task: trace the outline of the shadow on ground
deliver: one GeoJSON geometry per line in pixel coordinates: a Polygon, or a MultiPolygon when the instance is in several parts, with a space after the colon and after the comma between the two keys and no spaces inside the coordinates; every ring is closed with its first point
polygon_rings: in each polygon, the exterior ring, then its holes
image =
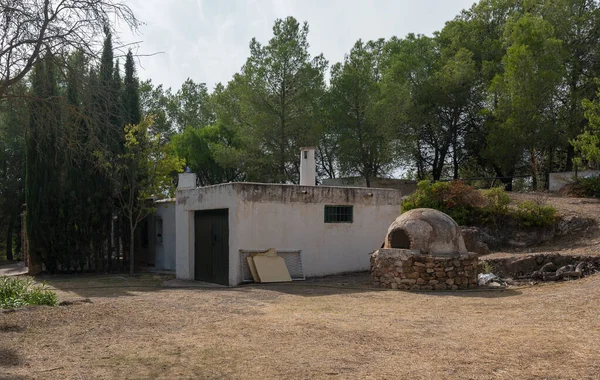
{"type": "MultiPolygon", "coordinates": [[[[370,277],[367,271],[366,272],[309,279],[305,281],[296,281],[292,283],[262,284],[245,284],[235,287],[229,287],[196,281],[186,281],[174,280],[173,275],[155,274],[141,274],[134,277],[123,275],[102,275],[98,274],[39,276],[35,280],[43,281],[57,290],[71,293],[83,298],[102,297],[108,298],[134,296],[140,292],[153,292],[160,293],[166,290],[172,291],[177,290],[192,292],[209,292],[213,293],[224,292],[239,292],[246,293],[259,290],[305,297],[317,297],[341,294],[394,292],[399,294],[405,291],[374,288],[370,283],[370,277]]],[[[476,290],[446,291],[437,291],[433,292],[417,291],[410,293],[432,295],[441,297],[448,296],[476,298],[494,298],[515,296],[521,294],[519,290],[503,289],[478,289],[476,290]]]]}
{"type": "Polygon", "coordinates": [[[17,366],[21,364],[22,360],[16,350],[8,348],[4,348],[0,347],[0,367],[6,367],[17,366]]]}

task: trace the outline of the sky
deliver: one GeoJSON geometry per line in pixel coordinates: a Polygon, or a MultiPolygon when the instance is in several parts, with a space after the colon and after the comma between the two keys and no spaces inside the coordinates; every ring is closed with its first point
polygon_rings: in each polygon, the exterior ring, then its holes
{"type": "Polygon", "coordinates": [[[133,52],[139,55],[138,75],[142,80],[151,79],[155,85],[162,84],[175,90],[188,78],[200,83],[205,83],[211,91],[218,82],[227,83],[242,66],[249,55],[249,42],[254,37],[265,45],[272,36],[272,27],[276,19],[292,16],[301,22],[308,21],[310,52],[313,56],[322,53],[331,65],[343,60],[344,56],[358,39],[369,40],[394,36],[403,37],[410,33],[430,35],[443,28],[445,22],[453,19],[462,10],[471,6],[475,0],[125,0],[143,24],[135,35],[121,24],[121,40],[126,43],[136,41],[142,41],[133,52]],[[158,53],[150,56],[143,55],[158,53]]]}

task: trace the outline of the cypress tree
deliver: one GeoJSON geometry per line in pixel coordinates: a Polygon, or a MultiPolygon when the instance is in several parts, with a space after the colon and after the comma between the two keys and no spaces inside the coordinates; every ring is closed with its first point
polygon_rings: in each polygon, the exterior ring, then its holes
{"type": "Polygon", "coordinates": [[[138,124],[141,120],[140,100],[139,93],[139,85],[137,77],[135,75],[135,66],[133,56],[130,49],[126,57],[125,66],[124,93],[123,105],[125,109],[125,124],[138,124]]]}
{"type": "Polygon", "coordinates": [[[61,224],[64,220],[64,210],[61,198],[61,171],[60,159],[57,152],[58,138],[61,122],[61,108],[58,100],[58,91],[55,72],[55,66],[50,56],[46,56],[35,68],[32,80],[32,90],[33,94],[30,106],[30,124],[26,142],[26,192],[27,214],[27,230],[34,273],[41,271],[42,262],[50,272],[56,271],[58,263],[64,258],[63,245],[65,237],[61,230],[61,224]]]}

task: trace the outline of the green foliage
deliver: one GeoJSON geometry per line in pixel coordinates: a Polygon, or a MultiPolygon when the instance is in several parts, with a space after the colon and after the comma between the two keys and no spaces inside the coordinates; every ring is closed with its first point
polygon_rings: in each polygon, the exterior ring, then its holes
{"type": "MultiPolygon", "coordinates": [[[[484,208],[484,212],[489,215],[490,218],[493,218],[506,215],[509,211],[509,205],[511,201],[510,197],[503,188],[497,187],[493,187],[495,188],[481,190],[481,193],[485,202],[484,208]]],[[[498,220],[494,218],[494,222],[497,222],[498,220]]]]}
{"type": "Polygon", "coordinates": [[[419,181],[417,191],[403,201],[402,206],[403,211],[407,211],[415,208],[431,208],[439,210],[446,213],[452,217],[458,224],[463,225],[477,223],[480,218],[480,209],[483,203],[483,199],[480,193],[475,189],[459,181],[445,182],[437,182],[432,184],[428,181],[419,181]]]}
{"type": "Polygon", "coordinates": [[[342,64],[338,63],[332,67],[331,86],[327,100],[331,122],[327,123],[329,127],[325,133],[329,136],[335,136],[338,144],[337,158],[342,176],[352,176],[358,174],[363,177],[368,187],[373,178],[385,176],[395,164],[398,151],[395,136],[395,125],[386,120],[386,107],[382,105],[381,81],[384,64],[388,58],[384,50],[384,39],[364,43],[360,40],[356,42],[342,64]]]}
{"type": "Polygon", "coordinates": [[[48,289],[45,284],[35,284],[31,278],[24,278],[4,276],[0,276],[0,309],[14,308],[26,305],[43,305],[54,306],[58,304],[58,298],[55,292],[48,289]]]}
{"type": "Polygon", "coordinates": [[[517,205],[515,214],[516,218],[523,227],[540,227],[552,225],[554,223],[556,214],[556,209],[551,206],[542,204],[534,201],[525,201],[517,205]]]}
{"type": "Polygon", "coordinates": [[[235,127],[231,127],[219,124],[200,128],[189,127],[181,134],[173,136],[172,143],[178,157],[185,160],[186,164],[198,177],[202,186],[245,180],[243,163],[245,154],[244,149],[244,141],[235,127]]]}
{"type": "MultiPolygon", "coordinates": [[[[585,115],[589,123],[582,133],[575,139],[571,141],[577,153],[579,153],[580,157],[579,163],[581,163],[581,159],[585,160],[589,166],[596,168],[600,168],[600,101],[596,99],[595,101],[584,99],[583,104],[585,115]]],[[[596,94],[599,99],[600,97],[600,89],[596,94]]],[[[590,183],[589,185],[594,185],[590,183]]]]}
{"type": "Polygon", "coordinates": [[[273,29],[273,36],[265,46],[253,38],[250,44],[250,55],[240,74],[234,77],[233,84],[237,101],[228,105],[233,108],[237,123],[242,123],[246,128],[245,136],[248,142],[249,153],[259,165],[253,165],[262,180],[282,183],[299,182],[299,149],[303,146],[316,146],[319,130],[320,102],[325,91],[324,73],[328,62],[320,55],[312,58],[309,52],[308,35],[309,30],[307,22],[302,24],[292,17],[276,20],[273,29]]]}
{"type": "Polygon", "coordinates": [[[171,146],[163,144],[160,135],[151,133],[153,121],[152,117],[146,117],[138,124],[128,125],[124,127],[125,135],[124,153],[118,156],[117,164],[107,166],[119,176],[124,187],[117,195],[120,208],[129,224],[130,240],[130,275],[134,274],[134,233],[139,223],[146,217],[155,210],[153,203],[148,201],[157,197],[162,198],[170,196],[173,192],[172,175],[182,171],[184,162],[173,154],[171,146]]]}
{"type": "Polygon", "coordinates": [[[481,273],[488,274],[493,273],[494,271],[493,265],[488,261],[483,261],[480,265],[480,269],[481,273]]]}
{"type": "Polygon", "coordinates": [[[402,205],[402,212],[417,208],[430,208],[439,210],[449,215],[460,225],[484,225],[493,224],[497,226],[499,222],[507,222],[514,221],[527,228],[532,227],[540,227],[552,225],[557,211],[552,207],[537,202],[527,201],[517,205],[517,209],[511,209],[509,205],[511,201],[509,195],[501,188],[494,188],[480,191],[459,181],[430,183],[429,181],[420,181],[417,191],[403,200],[402,205]]]}
{"type": "Polygon", "coordinates": [[[585,197],[591,197],[600,198],[600,176],[591,177],[578,178],[576,182],[567,186],[571,189],[569,189],[569,194],[574,196],[585,197]]]}

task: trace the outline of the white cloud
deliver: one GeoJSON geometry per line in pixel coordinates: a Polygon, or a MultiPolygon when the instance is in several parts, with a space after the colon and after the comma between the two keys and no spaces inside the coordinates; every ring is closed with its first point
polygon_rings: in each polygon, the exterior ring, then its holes
{"type": "Polygon", "coordinates": [[[188,76],[198,82],[205,82],[211,90],[216,83],[228,81],[241,67],[249,54],[249,43],[253,36],[265,44],[271,37],[274,19],[292,15],[300,21],[308,21],[310,28],[309,39],[311,54],[323,54],[332,64],[341,60],[358,38],[366,40],[396,36],[402,37],[411,32],[430,35],[443,27],[445,22],[451,20],[463,9],[472,6],[473,0],[272,0],[130,0],[129,4],[140,20],[147,23],[140,28],[140,35],[134,36],[123,28],[122,36],[125,41],[144,40],[137,53],[143,54],[159,52],[163,54],[140,58],[139,76],[143,79],[151,78],[154,83],[177,89],[188,76]]]}

